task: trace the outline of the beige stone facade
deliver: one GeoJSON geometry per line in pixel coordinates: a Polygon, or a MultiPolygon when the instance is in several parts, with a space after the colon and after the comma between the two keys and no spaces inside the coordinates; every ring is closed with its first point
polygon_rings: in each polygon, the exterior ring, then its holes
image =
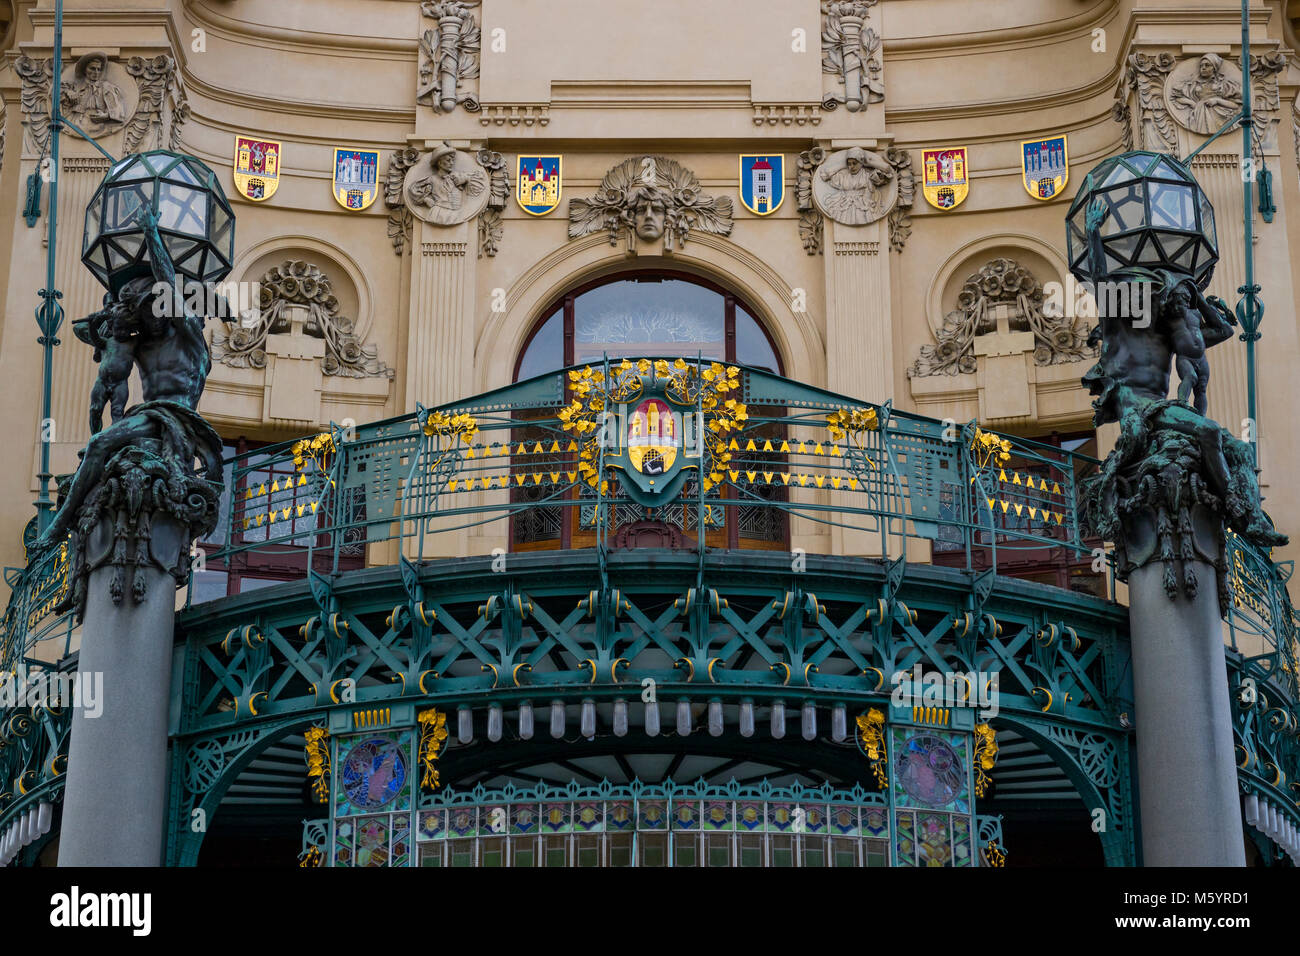
{"type": "MultiPolygon", "coordinates": [[[[96,142],[113,155],[168,146],[197,156],[218,172],[239,217],[233,281],[274,281],[273,274],[327,279],[334,299],[314,312],[301,282],[280,289],[284,322],[267,335],[257,362],[217,361],[200,409],[225,437],[283,440],[339,421],[371,421],[508,385],[531,332],[565,291],[617,274],[668,271],[696,276],[735,295],[768,331],[786,376],[868,400],[1035,437],[1091,432],[1089,397],[1079,383],[1092,355],[1039,353],[1026,310],[1055,330],[1069,323],[1014,292],[987,302],[965,370],[924,375],[922,347],[935,348],[970,276],[1008,259],[1029,291],[1067,282],[1064,213],[1086,171],[1126,147],[1187,153],[1202,143],[1217,100],[1229,98],[1240,42],[1239,5],[1225,0],[866,0],[664,0],[651,4],[599,0],[432,2],[413,0],[65,0],[65,84],[87,53],[105,53],[104,81],[120,93],[124,122],[105,121],[96,142]],[[592,201],[606,176],[626,161],[667,160],[694,177],[720,224],[646,238],[575,227],[575,200],[592,201]],[[237,135],[282,143],[279,187],[266,201],[250,202],[235,191],[232,169],[237,135]],[[856,217],[823,193],[842,188],[821,173],[856,148],[880,159],[879,208],[856,217]],[[332,197],[335,146],[380,150],[377,200],[364,211],[346,211],[332,197]],[[1021,141],[1067,136],[1070,180],[1052,201],[1033,199],[1021,182],[1021,141]],[[563,155],[562,199],[549,215],[530,215],[514,200],[516,156],[563,155]],[[754,215],[739,201],[738,155],[783,154],[785,201],[771,216],[754,215]],[[923,198],[923,149],[967,146],[969,195],[944,212],[923,198]],[[444,143],[457,150],[448,174],[429,162],[444,143]],[[1221,70],[1197,84],[1205,55],[1222,57],[1221,70]],[[326,373],[349,347],[353,374],[326,373]],[[349,342],[307,331],[326,321],[349,342]]],[[[0,299],[0,400],[6,412],[7,467],[0,473],[0,562],[22,563],[21,534],[37,491],[42,357],[33,315],[44,280],[49,218],[23,219],[28,180],[49,150],[40,63],[51,55],[54,0],[0,0],[0,299]]],[[[1263,490],[1280,529],[1300,532],[1300,503],[1291,491],[1300,456],[1294,423],[1300,218],[1296,109],[1300,61],[1286,2],[1252,3],[1253,88],[1278,211],[1270,224],[1256,217],[1255,272],[1267,309],[1257,367],[1263,490]]],[[[109,164],[91,144],[65,133],[59,175],[58,285],[69,321],[99,307],[103,291],[80,262],[83,209],[109,164]]],[[[1243,277],[1239,133],[1214,141],[1192,164],[1216,209],[1221,259],[1211,290],[1233,304],[1243,277]]],[[[70,472],[89,433],[84,409],[96,366],[66,324],[54,358],[52,472],[70,472]]],[[[1245,347],[1235,340],[1214,350],[1209,414],[1236,431],[1246,417],[1245,347]]],[[[844,544],[796,527],[794,545],[831,552],[844,544]]],[[[487,551],[505,537],[498,530],[468,544],[487,551]]]]}

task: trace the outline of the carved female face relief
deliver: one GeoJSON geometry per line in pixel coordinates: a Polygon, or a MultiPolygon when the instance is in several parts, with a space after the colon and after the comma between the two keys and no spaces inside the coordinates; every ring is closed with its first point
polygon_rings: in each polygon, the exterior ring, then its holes
{"type": "Polygon", "coordinates": [[[893,168],[880,155],[865,149],[855,147],[831,154],[821,165],[813,178],[812,188],[814,203],[827,216],[845,225],[865,225],[883,218],[896,203],[898,196],[898,182],[893,168]]]}
{"type": "Polygon", "coordinates": [[[1217,131],[1241,106],[1241,74],[1237,66],[1210,52],[1198,58],[1185,60],[1170,73],[1165,86],[1165,97],[1169,113],[1184,127],[1196,133],[1209,134],[1217,131]]]}

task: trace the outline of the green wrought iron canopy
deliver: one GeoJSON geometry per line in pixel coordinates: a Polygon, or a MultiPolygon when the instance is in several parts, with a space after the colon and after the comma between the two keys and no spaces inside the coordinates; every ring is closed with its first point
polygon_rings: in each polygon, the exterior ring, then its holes
{"type": "Polygon", "coordinates": [[[1204,289],[1219,258],[1212,205],[1188,168],[1172,155],[1147,151],[1132,151],[1104,160],[1087,174],[1067,214],[1067,238],[1070,270],[1080,280],[1098,282],[1120,271],[1165,269],[1191,276],[1204,289]],[[1084,217],[1095,198],[1104,201],[1107,213],[1100,226],[1101,243],[1105,254],[1105,275],[1092,275],[1084,217]]]}
{"type": "Polygon", "coordinates": [[[202,283],[220,281],[231,271],[234,245],[234,217],[229,203],[213,171],[197,158],[169,151],[159,150],[126,156],[111,168],[87,208],[81,260],[114,295],[131,279],[151,275],[146,242],[137,218],[140,208],[147,207],[159,217],[158,228],[179,276],[202,283]]]}

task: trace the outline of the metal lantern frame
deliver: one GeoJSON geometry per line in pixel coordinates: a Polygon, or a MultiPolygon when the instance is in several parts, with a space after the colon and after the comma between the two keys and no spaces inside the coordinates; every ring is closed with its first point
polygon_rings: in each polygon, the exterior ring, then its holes
{"type": "Polygon", "coordinates": [[[200,160],[180,153],[158,150],[128,156],[116,162],[96,191],[86,211],[82,261],[105,287],[115,294],[131,279],[152,274],[144,233],[135,218],[145,202],[158,218],[158,229],[178,275],[201,283],[218,282],[231,272],[234,250],[234,212],[213,171],[200,160]]]}
{"type": "Polygon", "coordinates": [[[1169,154],[1147,151],[1131,151],[1102,161],[1087,174],[1066,216],[1070,270],[1079,279],[1096,282],[1130,270],[1167,270],[1191,276],[1202,290],[1207,286],[1219,257],[1213,206],[1185,163],[1169,154]],[[1106,275],[1092,275],[1085,224],[1088,207],[1098,197],[1107,204],[1108,212],[1100,227],[1101,242],[1105,251],[1106,275]]]}

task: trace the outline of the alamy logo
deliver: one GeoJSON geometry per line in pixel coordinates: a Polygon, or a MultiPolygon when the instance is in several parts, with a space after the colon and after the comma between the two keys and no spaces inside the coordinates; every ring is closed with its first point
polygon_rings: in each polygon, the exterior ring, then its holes
{"type": "Polygon", "coordinates": [[[999,672],[923,672],[919,663],[910,671],[897,671],[892,676],[891,704],[902,708],[918,706],[958,708],[979,708],[978,716],[982,719],[995,718],[999,711],[999,672]]]}
{"type": "Polygon", "coordinates": [[[51,898],[50,922],[53,927],[64,928],[97,927],[131,927],[134,936],[148,936],[151,931],[151,893],[82,893],[75,884],[68,893],[56,893],[51,898]]]}
{"type": "Polygon", "coordinates": [[[97,718],[103,713],[103,672],[78,672],[72,673],[39,672],[23,676],[8,673],[0,677],[0,709],[41,706],[82,708],[86,718],[97,718]]]}

